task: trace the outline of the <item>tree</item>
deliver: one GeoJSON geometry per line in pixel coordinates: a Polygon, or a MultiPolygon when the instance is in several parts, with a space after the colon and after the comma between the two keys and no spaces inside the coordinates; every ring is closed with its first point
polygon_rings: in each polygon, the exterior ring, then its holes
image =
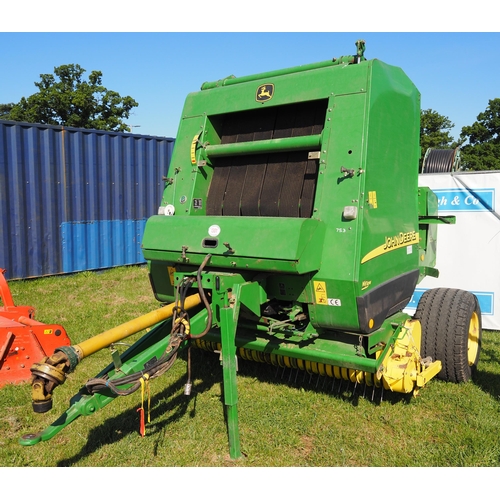
{"type": "Polygon", "coordinates": [[[469,170],[500,170],[500,98],[489,100],[486,110],[477,116],[477,121],[470,126],[463,126],[460,137],[461,144],[468,143],[461,147],[461,162],[463,167],[469,170]]]}
{"type": "Polygon", "coordinates": [[[7,104],[0,104],[0,119],[7,119],[9,118],[5,118],[8,116],[15,104],[13,103],[9,103],[7,104]]]}
{"type": "Polygon", "coordinates": [[[431,109],[421,110],[420,146],[421,150],[420,167],[421,167],[423,159],[428,148],[446,149],[454,147],[453,143],[453,139],[450,134],[450,131],[455,125],[446,117],[431,109]]]}
{"type": "Polygon", "coordinates": [[[130,110],[139,104],[129,96],[121,97],[119,93],[106,89],[102,84],[102,71],[91,71],[87,82],[83,77],[86,70],[75,64],[54,67],[54,74],[40,74],[41,81],[33,83],[40,90],[27,98],[22,98],[19,103],[15,104],[5,119],[35,123],[70,126],[80,128],[120,131],[128,131],[129,127],[122,121],[129,118],[130,110]]]}

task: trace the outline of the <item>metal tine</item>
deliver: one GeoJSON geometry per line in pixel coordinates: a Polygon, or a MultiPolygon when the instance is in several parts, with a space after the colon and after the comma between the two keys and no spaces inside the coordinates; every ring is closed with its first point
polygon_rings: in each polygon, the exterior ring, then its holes
{"type": "Polygon", "coordinates": [[[374,399],[375,385],[373,387],[371,401],[375,400],[374,399]]]}
{"type": "Polygon", "coordinates": [[[329,377],[325,376],[323,378],[323,383],[321,387],[322,391],[323,390],[326,384],[327,378],[329,377]]]}
{"type": "Polygon", "coordinates": [[[284,374],[286,370],[286,367],[283,367],[283,370],[281,375],[281,379],[283,379],[284,374]]]}
{"type": "Polygon", "coordinates": [[[384,402],[383,401],[384,389],[383,384],[381,388],[380,403],[384,402]]]}
{"type": "Polygon", "coordinates": [[[299,370],[297,369],[295,370],[296,372],[294,383],[295,384],[297,383],[298,373],[299,375],[299,370]]]}
{"type": "Polygon", "coordinates": [[[338,390],[338,393],[342,392],[341,391],[343,380],[341,377],[338,390]]]}
{"type": "Polygon", "coordinates": [[[318,373],[317,383],[316,381],[316,386],[315,386],[317,390],[319,383],[320,379],[320,375],[318,373]]]}
{"type": "Polygon", "coordinates": [[[331,391],[333,392],[335,385],[336,378],[334,376],[333,378],[331,391]]]}
{"type": "Polygon", "coordinates": [[[366,396],[366,382],[364,385],[363,394],[363,398],[367,397],[366,396]]]}

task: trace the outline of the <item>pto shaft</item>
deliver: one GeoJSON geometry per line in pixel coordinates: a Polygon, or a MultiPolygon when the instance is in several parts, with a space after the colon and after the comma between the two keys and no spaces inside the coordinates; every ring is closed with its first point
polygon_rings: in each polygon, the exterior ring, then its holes
{"type": "MultiPolygon", "coordinates": [[[[95,353],[102,349],[171,317],[178,303],[172,303],[164,307],[146,314],[102,333],[77,345],[71,346],[63,346],[57,349],[52,356],[43,359],[38,363],[33,364],[31,371],[33,375],[32,382],[32,398],[34,411],[38,413],[44,413],[52,408],[52,393],[55,388],[65,382],[67,374],[74,370],[77,365],[82,359],[95,353]]],[[[183,306],[186,310],[195,307],[201,303],[201,299],[199,293],[186,298],[183,306]]]]}
{"type": "MultiPolygon", "coordinates": [[[[106,331],[73,347],[78,353],[80,360],[95,353],[104,348],[109,346],[113,343],[119,341],[140,331],[150,327],[164,320],[169,319],[172,315],[177,303],[172,303],[168,305],[139,317],[132,320],[119,326],[106,331]]],[[[201,304],[201,300],[199,295],[195,294],[186,298],[184,305],[186,310],[201,304]]]]}

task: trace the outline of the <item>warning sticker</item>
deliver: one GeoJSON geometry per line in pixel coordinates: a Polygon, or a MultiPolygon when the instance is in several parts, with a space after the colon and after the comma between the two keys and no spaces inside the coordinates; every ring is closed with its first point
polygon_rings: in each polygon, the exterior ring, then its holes
{"type": "Polygon", "coordinates": [[[327,293],[326,288],[326,283],[323,281],[314,281],[313,284],[314,284],[315,300],[317,304],[327,305],[328,303],[327,293]]]}
{"type": "Polygon", "coordinates": [[[169,276],[170,284],[173,285],[174,285],[174,274],[176,271],[175,267],[173,267],[167,266],[167,268],[169,276]]]}
{"type": "Polygon", "coordinates": [[[198,134],[194,136],[194,137],[191,144],[190,151],[191,162],[194,166],[196,163],[196,148],[200,134],[198,134]]]}

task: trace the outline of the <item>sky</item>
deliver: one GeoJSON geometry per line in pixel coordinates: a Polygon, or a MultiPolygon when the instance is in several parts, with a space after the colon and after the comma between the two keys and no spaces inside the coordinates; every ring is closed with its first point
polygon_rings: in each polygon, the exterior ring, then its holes
{"type": "MultiPolygon", "coordinates": [[[[53,72],[55,67],[65,64],[78,64],[86,70],[85,78],[94,70],[102,71],[102,85],[124,96],[132,96],[139,104],[126,122],[138,134],[175,138],[185,98],[189,92],[198,91],[202,83],[234,75],[238,77],[328,60],[338,56],[355,54],[355,41],[362,38],[366,43],[365,58],[375,58],[402,68],[421,92],[421,109],[432,109],[449,118],[454,125],[450,135],[457,139],[462,127],[474,123],[478,114],[486,109],[489,100],[500,97],[500,66],[499,62],[500,32],[460,31],[463,22],[439,11],[425,12],[412,23],[399,22],[384,12],[384,23],[374,19],[353,22],[353,14],[338,19],[338,11],[332,8],[328,23],[321,22],[323,12],[315,10],[311,13],[296,16],[290,21],[278,24],[265,16],[266,22],[243,21],[237,23],[241,31],[226,31],[225,27],[236,23],[225,23],[218,11],[210,17],[206,5],[193,3],[192,7],[175,15],[170,9],[138,9],[137,22],[127,23],[100,22],[106,15],[64,23],[48,16],[43,31],[38,31],[40,22],[8,25],[11,30],[0,32],[1,55],[0,103],[16,102],[36,92],[35,82],[40,80],[40,74],[53,72]],[[384,31],[356,31],[356,27],[365,28],[372,26],[391,29],[384,31]],[[303,31],[297,27],[319,27],[320,31],[303,31]],[[434,27],[445,26],[454,30],[441,32],[434,27]],[[434,29],[423,31],[421,25],[434,29]],[[60,31],[61,26],[67,27],[68,31],[60,31]]],[[[481,22],[466,24],[473,29],[478,25],[489,27],[488,18],[478,3],[475,4],[482,16],[481,22]]],[[[254,4],[249,15],[255,14],[258,4],[254,4]]],[[[422,10],[431,3],[421,2],[422,10]]]]}

